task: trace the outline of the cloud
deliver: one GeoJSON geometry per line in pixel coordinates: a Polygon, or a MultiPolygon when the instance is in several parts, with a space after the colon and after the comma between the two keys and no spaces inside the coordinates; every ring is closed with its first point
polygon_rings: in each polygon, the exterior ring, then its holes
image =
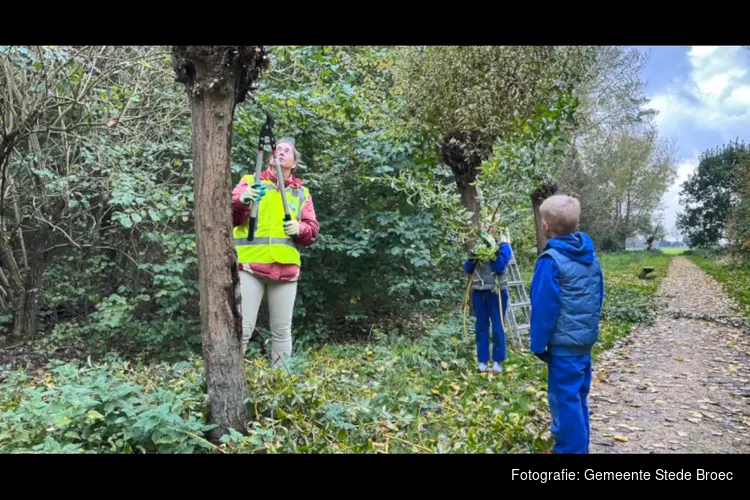
{"type": "MultiPolygon", "coordinates": [[[[677,180],[662,197],[665,226],[670,230],[675,227],[677,213],[682,210],[679,193],[682,184],[697,167],[701,151],[743,136],[750,127],[750,54],[740,47],[714,46],[694,46],[682,53],[688,64],[679,67],[678,74],[666,85],[653,94],[649,106],[658,111],[656,122],[662,136],[676,136],[682,153],[679,159],[677,180]]],[[[668,64],[653,69],[657,71],[676,71],[675,65],[668,64]]]]}
{"type": "Polygon", "coordinates": [[[655,121],[664,134],[671,135],[677,133],[686,122],[698,130],[718,132],[726,141],[735,137],[731,130],[746,126],[750,127],[750,59],[747,52],[740,47],[710,46],[694,46],[687,53],[690,69],[688,77],[682,80],[678,80],[655,95],[649,106],[659,111],[655,121]]]}
{"type": "Polygon", "coordinates": [[[682,185],[697,168],[699,161],[699,155],[698,151],[693,151],[693,157],[679,162],[676,181],[663,196],[661,201],[664,207],[664,224],[667,230],[676,229],[676,221],[678,212],[683,208],[680,205],[680,192],[682,185]]]}

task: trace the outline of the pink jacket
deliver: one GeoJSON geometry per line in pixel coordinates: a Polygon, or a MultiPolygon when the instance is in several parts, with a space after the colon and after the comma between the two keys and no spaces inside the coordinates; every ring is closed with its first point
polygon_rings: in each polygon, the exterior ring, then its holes
{"type": "MultiPolygon", "coordinates": [[[[300,275],[299,265],[274,263],[268,264],[254,264],[239,264],[239,268],[259,276],[275,280],[289,281],[299,279],[300,275]]],[[[296,239],[296,243],[300,246],[307,247],[311,246],[317,239],[319,228],[315,213],[311,193],[305,203],[299,223],[299,234],[296,239]]],[[[234,188],[232,195],[232,209],[233,225],[236,227],[244,223],[249,217],[249,206],[243,204],[239,199],[240,195],[247,189],[248,182],[244,180],[234,188]]],[[[303,181],[292,175],[285,182],[285,189],[291,189],[302,187],[303,181]]],[[[276,173],[269,168],[261,173],[261,178],[276,183],[277,179],[276,173]]]]}

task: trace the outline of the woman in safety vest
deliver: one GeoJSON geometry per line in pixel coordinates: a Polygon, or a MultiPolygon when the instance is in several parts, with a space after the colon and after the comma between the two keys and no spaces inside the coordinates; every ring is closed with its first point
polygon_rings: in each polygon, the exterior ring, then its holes
{"type": "Polygon", "coordinates": [[[298,281],[300,277],[300,254],[298,248],[312,245],[318,237],[319,228],[310,193],[301,180],[291,173],[297,168],[300,155],[290,138],[277,143],[276,152],[282,171],[291,220],[285,223],[283,202],[277,184],[277,176],[274,168],[269,168],[262,172],[260,185],[253,183],[253,175],[245,175],[234,189],[232,196],[232,208],[235,248],[237,252],[241,290],[242,338],[241,347],[244,354],[255,327],[258,311],[265,291],[267,291],[272,339],[272,365],[276,367],[283,363],[283,357],[291,356],[292,350],[291,328],[298,281]],[[254,200],[259,202],[255,232],[253,241],[247,241],[249,225],[250,205],[254,200]]]}

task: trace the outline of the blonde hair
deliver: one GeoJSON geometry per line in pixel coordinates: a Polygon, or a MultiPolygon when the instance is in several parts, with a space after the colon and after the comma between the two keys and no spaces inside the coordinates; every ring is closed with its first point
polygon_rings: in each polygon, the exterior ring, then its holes
{"type": "Polygon", "coordinates": [[[558,235],[565,235],[575,232],[578,226],[580,215],[580,202],[576,198],[565,195],[554,195],[544,200],[540,207],[541,218],[549,225],[549,230],[558,235]]]}

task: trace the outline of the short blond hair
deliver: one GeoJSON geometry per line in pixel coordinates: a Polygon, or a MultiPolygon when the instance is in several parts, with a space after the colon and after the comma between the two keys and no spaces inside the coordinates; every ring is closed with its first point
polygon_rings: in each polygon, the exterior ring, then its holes
{"type": "Polygon", "coordinates": [[[578,226],[580,218],[580,204],[579,200],[573,197],[565,195],[554,195],[544,200],[540,207],[540,211],[542,219],[547,222],[551,231],[558,235],[565,235],[575,232],[578,226]]]}

